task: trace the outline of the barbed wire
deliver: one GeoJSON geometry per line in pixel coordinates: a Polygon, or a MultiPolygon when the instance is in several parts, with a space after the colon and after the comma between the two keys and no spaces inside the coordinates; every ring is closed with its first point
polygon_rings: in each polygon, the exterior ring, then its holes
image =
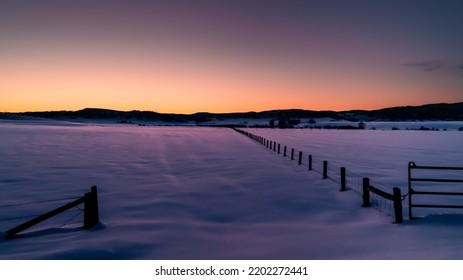
{"type": "Polygon", "coordinates": [[[24,219],[33,218],[40,216],[41,215],[29,215],[27,216],[22,216],[10,218],[2,219],[0,219],[0,222],[9,221],[16,220],[20,220],[24,219]]]}
{"type": "Polygon", "coordinates": [[[371,203],[370,201],[371,207],[388,216],[394,217],[395,215],[394,209],[393,206],[393,202],[382,197],[374,193],[370,194],[371,203]]]}
{"type": "Polygon", "coordinates": [[[65,201],[70,200],[74,200],[79,198],[81,197],[67,197],[69,198],[56,199],[50,200],[36,201],[32,202],[28,202],[12,204],[4,205],[0,205],[0,208],[14,207],[19,206],[31,205],[36,204],[41,204],[55,202],[65,201]]]}
{"type": "MultiPolygon", "coordinates": [[[[27,216],[22,216],[12,217],[8,218],[0,219],[0,222],[4,222],[8,221],[19,220],[27,219],[39,217],[41,215],[25,215],[27,216]]],[[[74,207],[78,209],[74,210],[68,210],[65,212],[78,212],[80,213],[84,211],[83,209],[76,207],[74,207]]]]}
{"type": "Polygon", "coordinates": [[[71,218],[61,225],[61,227],[63,227],[72,223],[69,222],[71,222],[80,215],[82,215],[83,211],[84,213],[83,209],[81,209],[77,207],[75,208],[77,208],[81,211],[77,211],[77,214],[75,215],[71,218]]]}

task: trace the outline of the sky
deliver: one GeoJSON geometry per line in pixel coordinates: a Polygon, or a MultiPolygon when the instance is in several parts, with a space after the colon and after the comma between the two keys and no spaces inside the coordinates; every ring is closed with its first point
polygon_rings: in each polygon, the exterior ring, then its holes
{"type": "Polygon", "coordinates": [[[314,110],[376,109],[394,106],[462,102],[463,87],[463,0],[391,0],[387,1],[305,0],[249,0],[245,1],[201,0],[194,1],[182,0],[157,1],[85,0],[76,1],[56,0],[1,0],[0,8],[0,112],[46,111],[53,110],[77,110],[90,107],[120,110],[147,110],[168,113],[221,112],[238,112],[296,108],[314,110]]]}

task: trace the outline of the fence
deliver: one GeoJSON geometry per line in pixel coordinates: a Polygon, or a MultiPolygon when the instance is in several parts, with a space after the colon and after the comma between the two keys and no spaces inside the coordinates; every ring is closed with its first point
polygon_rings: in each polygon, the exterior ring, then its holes
{"type": "Polygon", "coordinates": [[[425,191],[414,189],[412,186],[412,182],[421,182],[444,183],[463,183],[463,179],[459,179],[437,178],[431,178],[413,177],[412,170],[423,170],[446,171],[463,171],[463,167],[454,167],[432,166],[418,166],[413,162],[409,162],[408,169],[408,181],[409,203],[409,219],[414,219],[412,212],[412,208],[458,208],[463,209],[463,205],[439,204],[417,204],[413,203],[413,197],[417,195],[452,196],[463,196],[463,192],[455,192],[433,191],[425,191]]]}
{"type": "Polygon", "coordinates": [[[99,223],[99,213],[98,200],[97,187],[92,185],[91,191],[86,193],[81,197],[73,201],[55,209],[46,213],[36,217],[26,222],[8,230],[5,233],[5,238],[10,239],[14,238],[17,234],[33,226],[38,224],[59,214],[75,207],[81,204],[84,204],[84,221],[83,228],[88,229],[94,226],[99,223]]]}
{"type": "Polygon", "coordinates": [[[369,178],[363,178],[363,207],[371,207],[370,196],[370,192],[375,194],[385,199],[393,202],[394,207],[395,219],[395,223],[403,223],[402,197],[400,188],[394,187],[393,190],[393,194],[390,194],[381,190],[370,185],[370,181],[369,178]]]}
{"type": "MultiPolygon", "coordinates": [[[[357,174],[356,178],[352,177],[353,173],[348,174],[345,166],[334,170],[329,166],[328,161],[319,162],[322,164],[314,164],[314,158],[310,153],[307,157],[307,163],[308,171],[314,171],[318,172],[322,175],[322,179],[330,179],[340,184],[340,191],[344,191],[351,190],[362,195],[363,201],[362,207],[374,207],[380,211],[395,217],[394,218],[395,223],[403,223],[403,211],[402,202],[404,199],[399,188],[393,188],[393,193],[391,194],[371,185],[369,178],[364,178],[357,174]],[[372,203],[372,195],[377,197],[376,203],[372,203]],[[386,206],[388,202],[392,203],[391,207],[386,206]],[[320,165],[322,169],[318,169],[320,165]],[[357,178],[362,178],[361,180],[357,178]],[[381,204],[379,201],[381,199],[381,204]]],[[[281,144],[278,144],[263,137],[236,128],[232,128],[236,131],[254,140],[272,150],[276,151],[275,146],[278,146],[278,154],[280,154],[280,150],[281,144]]],[[[303,158],[303,151],[298,151],[298,165],[304,165],[303,158]]],[[[290,157],[291,161],[295,159],[295,149],[292,147],[290,157]]],[[[283,146],[283,157],[287,157],[287,146],[283,146]]]]}

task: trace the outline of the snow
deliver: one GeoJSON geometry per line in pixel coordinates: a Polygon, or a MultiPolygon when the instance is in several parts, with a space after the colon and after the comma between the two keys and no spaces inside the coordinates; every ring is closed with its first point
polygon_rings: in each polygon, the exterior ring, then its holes
{"type": "MultiPolygon", "coordinates": [[[[0,258],[17,260],[28,259],[281,259],[463,259],[461,232],[463,226],[463,214],[447,209],[447,215],[438,212],[426,213],[424,219],[394,224],[391,217],[373,208],[362,208],[360,195],[354,191],[339,192],[339,184],[332,180],[322,180],[319,171],[307,172],[307,166],[302,166],[227,128],[173,127],[150,127],[53,123],[25,123],[21,121],[0,121],[0,188],[0,231],[4,232],[24,221],[7,219],[44,213],[69,201],[51,201],[79,197],[94,185],[98,186],[101,224],[90,230],[81,230],[82,217],[77,210],[33,227],[12,240],[0,239],[0,258]],[[43,201],[51,202],[30,204],[43,201]]],[[[315,163],[328,159],[330,166],[346,165],[348,172],[370,177],[386,188],[392,186],[404,187],[407,162],[411,160],[424,165],[463,165],[461,144],[463,133],[455,131],[352,131],[247,129],[252,132],[314,154],[315,163]]]]}

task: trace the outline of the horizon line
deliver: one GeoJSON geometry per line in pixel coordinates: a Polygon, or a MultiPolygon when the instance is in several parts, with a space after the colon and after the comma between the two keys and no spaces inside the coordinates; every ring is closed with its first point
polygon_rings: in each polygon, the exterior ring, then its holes
{"type": "Polygon", "coordinates": [[[149,112],[162,114],[185,115],[204,114],[202,113],[211,114],[229,114],[252,113],[259,113],[273,111],[286,111],[297,110],[319,112],[334,112],[339,113],[339,112],[362,111],[373,111],[385,109],[407,107],[418,107],[432,105],[449,105],[463,103],[463,101],[459,102],[455,102],[449,103],[450,102],[429,103],[418,105],[402,105],[386,107],[383,107],[375,109],[358,109],[336,110],[329,109],[317,110],[312,109],[292,108],[285,108],[273,109],[258,111],[253,110],[249,111],[242,111],[220,112],[203,111],[199,111],[192,113],[184,113],[164,112],[160,112],[152,110],[135,109],[127,110],[122,110],[105,108],[97,107],[86,107],[82,109],[74,110],[48,110],[26,111],[6,112],[8,111],[0,112],[0,113],[7,114],[21,114],[32,113],[55,112],[77,112],[85,110],[103,110],[121,112],[132,112],[136,111],[141,112],[149,112]]]}

